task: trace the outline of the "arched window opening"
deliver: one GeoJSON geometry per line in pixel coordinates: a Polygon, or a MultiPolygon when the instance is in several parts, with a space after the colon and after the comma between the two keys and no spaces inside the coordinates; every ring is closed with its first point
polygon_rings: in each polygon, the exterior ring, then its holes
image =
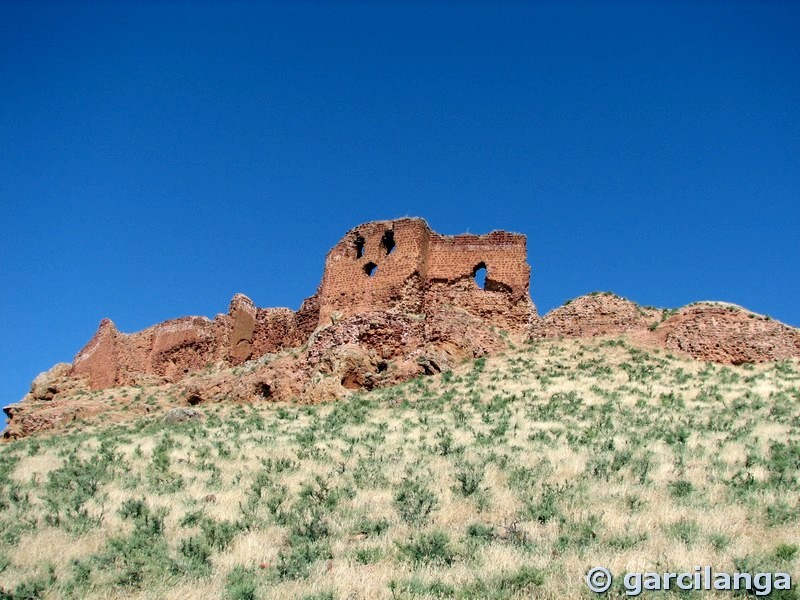
{"type": "Polygon", "coordinates": [[[364,271],[368,276],[372,277],[375,273],[377,266],[374,262],[368,262],[364,267],[364,271]]]}
{"type": "Polygon", "coordinates": [[[364,252],[365,239],[362,236],[358,235],[355,240],[356,258],[360,258],[363,256],[364,252]]]}
{"type": "Polygon", "coordinates": [[[381,241],[381,245],[385,251],[387,255],[391,254],[394,249],[396,245],[393,230],[386,230],[383,236],[381,241]]]}
{"type": "Polygon", "coordinates": [[[481,262],[474,268],[473,273],[473,277],[476,283],[481,290],[485,289],[486,281],[486,273],[487,269],[485,263],[481,262]]]}

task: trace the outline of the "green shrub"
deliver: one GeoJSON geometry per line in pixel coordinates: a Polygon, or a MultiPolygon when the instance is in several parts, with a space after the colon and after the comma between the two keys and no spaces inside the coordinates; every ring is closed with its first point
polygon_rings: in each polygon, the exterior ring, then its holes
{"type": "Polygon", "coordinates": [[[108,540],[106,549],[97,559],[104,568],[111,568],[117,571],[116,584],[140,588],[149,580],[156,580],[164,576],[174,565],[169,556],[169,549],[164,534],[164,521],[166,510],[151,511],[147,505],[138,500],[124,505],[120,512],[123,518],[134,521],[134,530],[127,536],[115,537],[108,540]]]}
{"type": "Polygon", "coordinates": [[[464,462],[456,471],[455,478],[459,485],[453,487],[454,491],[466,497],[471,496],[480,490],[484,477],[484,471],[482,467],[464,462]]]}
{"type": "Polygon", "coordinates": [[[438,504],[438,500],[434,493],[427,488],[421,480],[406,477],[399,486],[394,496],[394,506],[403,521],[412,525],[419,525],[427,521],[438,504]]]}
{"type": "Polygon", "coordinates": [[[240,530],[241,528],[239,524],[226,520],[218,521],[207,517],[200,520],[199,524],[206,543],[210,547],[219,551],[225,550],[240,530]]]}
{"type": "Polygon", "coordinates": [[[777,560],[784,561],[791,561],[797,556],[798,552],[798,545],[792,544],[781,543],[775,548],[774,555],[777,560]]]}
{"type": "Polygon", "coordinates": [[[288,579],[293,580],[308,578],[310,568],[317,560],[328,559],[332,558],[329,546],[322,542],[310,543],[306,542],[291,546],[280,551],[277,558],[277,563],[275,567],[275,573],[281,579],[288,579]]]}
{"type": "Polygon", "coordinates": [[[382,548],[376,547],[369,547],[365,548],[355,549],[354,556],[357,562],[365,565],[377,562],[383,558],[384,552],[382,548]]]}
{"type": "Polygon", "coordinates": [[[446,533],[439,531],[435,531],[420,534],[407,543],[397,543],[399,549],[402,556],[414,563],[433,563],[450,565],[455,561],[456,555],[450,544],[450,538],[446,533]]]}
{"type": "Polygon", "coordinates": [[[458,595],[461,600],[504,600],[510,597],[516,597],[521,594],[525,594],[525,597],[536,597],[536,589],[544,584],[545,578],[543,573],[538,569],[527,566],[522,566],[516,570],[485,580],[479,578],[464,587],[458,595]]]}
{"type": "Polygon", "coordinates": [[[708,538],[713,547],[716,551],[720,552],[724,550],[730,546],[731,540],[726,536],[722,534],[717,533],[715,534],[711,534],[708,538]]]}
{"type": "Polygon", "coordinates": [[[227,596],[231,600],[256,600],[256,589],[257,589],[255,572],[242,566],[237,566],[227,576],[225,591],[227,596]]]}
{"type": "Polygon", "coordinates": [[[590,514],[584,519],[573,521],[566,521],[562,522],[561,533],[555,542],[554,549],[557,553],[562,553],[573,548],[579,551],[583,550],[592,544],[598,539],[602,525],[600,519],[597,515],[590,514]]]}
{"type": "Polygon", "coordinates": [[[467,532],[467,536],[472,539],[478,540],[484,542],[490,542],[494,540],[496,536],[494,527],[492,526],[479,523],[475,523],[468,526],[467,532]]]}
{"type": "Polygon", "coordinates": [[[674,498],[685,498],[691,495],[694,491],[694,487],[692,483],[686,480],[676,480],[668,484],[668,488],[670,495],[674,498]]]}
{"type": "Polygon", "coordinates": [[[682,542],[690,546],[700,535],[700,527],[694,520],[682,519],[667,526],[666,531],[669,536],[682,542]]]}
{"type": "Polygon", "coordinates": [[[49,472],[43,498],[46,508],[45,522],[53,526],[64,526],[69,532],[82,533],[98,525],[101,521],[100,517],[91,515],[86,504],[93,499],[100,499],[100,486],[111,478],[113,456],[100,454],[84,461],[73,452],[66,459],[62,466],[49,472]]]}
{"type": "Polygon", "coordinates": [[[183,560],[181,566],[190,575],[198,576],[207,575],[210,571],[211,565],[209,559],[211,555],[211,551],[205,539],[194,537],[182,539],[179,545],[179,553],[183,560]]]}
{"type": "Polygon", "coordinates": [[[20,582],[14,589],[10,596],[6,596],[6,592],[0,589],[0,598],[4,599],[7,597],[11,600],[37,600],[45,598],[46,591],[56,582],[54,566],[48,564],[48,574],[20,582]]]}
{"type": "Polygon", "coordinates": [[[792,506],[783,501],[777,501],[765,507],[766,519],[767,525],[774,526],[781,525],[795,521],[800,520],[800,504],[797,506],[792,506]]]}
{"type": "Polygon", "coordinates": [[[549,521],[560,517],[560,512],[558,504],[559,497],[563,496],[565,490],[565,486],[544,484],[539,498],[529,498],[523,499],[525,510],[525,514],[529,517],[541,523],[545,523],[549,521]]]}

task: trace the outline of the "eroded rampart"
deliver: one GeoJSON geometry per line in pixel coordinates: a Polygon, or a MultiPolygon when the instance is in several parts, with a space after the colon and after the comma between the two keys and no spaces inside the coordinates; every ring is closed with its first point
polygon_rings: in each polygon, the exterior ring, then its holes
{"type": "MultiPolygon", "coordinates": [[[[5,408],[10,420],[3,437],[15,438],[107,411],[119,401],[99,390],[144,385],[165,403],[195,404],[222,401],[291,400],[309,403],[339,397],[357,389],[369,389],[452,368],[458,362],[506,348],[512,343],[562,337],[624,336],[637,345],[664,348],[700,360],[736,364],[800,357],[800,330],[729,304],[697,303],[675,311],[643,307],[610,293],[595,293],[577,298],[539,318],[529,293],[530,272],[524,235],[499,231],[483,235],[442,235],[432,231],[422,218],[369,222],[351,229],[328,253],[320,288],[295,311],[285,308],[257,308],[247,296],[235,294],[225,315],[173,319],[129,335],[118,331],[111,320],[104,319],[93,337],[70,364],[62,363],[37,377],[22,402],[5,408]]],[[[140,404],[131,412],[153,410],[153,406],[140,404]]]]}

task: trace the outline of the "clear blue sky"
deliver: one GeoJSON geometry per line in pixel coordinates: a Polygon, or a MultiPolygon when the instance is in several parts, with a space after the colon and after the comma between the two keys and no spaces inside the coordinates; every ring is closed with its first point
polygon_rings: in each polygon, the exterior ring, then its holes
{"type": "Polygon", "coordinates": [[[179,315],[224,313],[232,294],[243,291],[260,306],[298,306],[318,285],[325,254],[346,230],[366,220],[424,216],[435,230],[449,234],[506,229],[527,234],[533,299],[542,313],[592,290],[611,290],[643,304],[674,307],[699,299],[727,300],[800,326],[800,4],[788,2],[474,3],[465,2],[105,3],[5,2],[0,3],[0,264],[2,327],[0,355],[0,404],[17,402],[37,373],[74,356],[106,316],[128,333],[179,315]]]}

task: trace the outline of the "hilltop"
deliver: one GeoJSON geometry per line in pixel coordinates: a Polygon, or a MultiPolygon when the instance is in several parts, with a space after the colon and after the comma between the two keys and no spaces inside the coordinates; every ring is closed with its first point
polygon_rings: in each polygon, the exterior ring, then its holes
{"type": "Polygon", "coordinates": [[[225,315],[173,319],[133,334],[119,332],[112,321],[104,318],[94,336],[70,363],[62,363],[37,377],[22,402],[4,408],[9,418],[4,439],[13,439],[103,415],[113,420],[176,405],[188,406],[227,401],[248,403],[285,400],[308,404],[345,397],[357,390],[369,390],[448,370],[466,360],[483,357],[532,340],[620,335],[641,348],[662,348],[693,359],[734,365],[774,361],[800,356],[800,331],[728,303],[700,302],[675,310],[641,306],[609,292],[588,294],[539,317],[529,293],[530,269],[526,257],[526,238],[523,234],[495,231],[485,235],[440,236],[418,217],[361,224],[348,232],[327,254],[322,281],[316,293],[305,300],[297,312],[286,308],[257,308],[247,296],[235,294],[225,315]]]}

